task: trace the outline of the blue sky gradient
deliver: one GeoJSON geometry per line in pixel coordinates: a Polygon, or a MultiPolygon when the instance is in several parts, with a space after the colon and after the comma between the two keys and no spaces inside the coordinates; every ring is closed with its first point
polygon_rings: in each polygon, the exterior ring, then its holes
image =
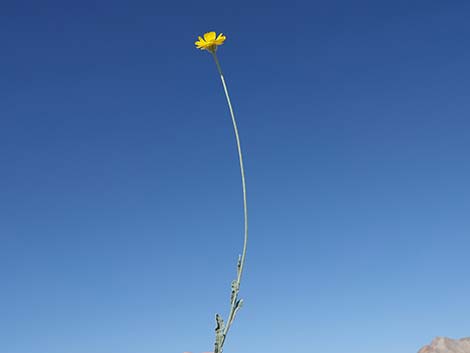
{"type": "Polygon", "coordinates": [[[314,352],[398,353],[415,352],[437,335],[457,338],[470,335],[470,153],[470,4],[466,1],[241,1],[225,3],[213,1],[20,1],[4,1],[0,6],[0,282],[0,353],[197,353],[213,350],[214,313],[227,314],[231,282],[242,243],[243,221],[241,191],[235,140],[220,81],[210,55],[193,48],[196,37],[208,30],[224,31],[228,39],[219,52],[238,119],[246,165],[250,222],[250,241],[241,295],[246,301],[226,341],[225,352],[259,353],[314,352]]]}

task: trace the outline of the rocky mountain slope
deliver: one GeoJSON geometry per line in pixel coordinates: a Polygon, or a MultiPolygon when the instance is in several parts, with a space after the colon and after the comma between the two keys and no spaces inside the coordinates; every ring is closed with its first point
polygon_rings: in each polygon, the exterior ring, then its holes
{"type": "Polygon", "coordinates": [[[436,337],[429,345],[425,346],[421,349],[420,349],[418,353],[470,353],[470,337],[464,338],[457,340],[452,339],[444,337],[436,337]]]}

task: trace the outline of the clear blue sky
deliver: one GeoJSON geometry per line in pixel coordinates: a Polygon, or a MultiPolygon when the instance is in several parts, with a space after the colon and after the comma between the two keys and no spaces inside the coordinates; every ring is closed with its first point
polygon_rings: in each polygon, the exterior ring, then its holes
{"type": "Polygon", "coordinates": [[[238,118],[247,172],[251,235],[241,296],[246,300],[225,345],[225,353],[288,353],[315,352],[390,353],[415,352],[437,335],[458,337],[470,335],[470,98],[470,4],[466,1],[203,1],[14,1],[2,1],[0,16],[0,353],[197,353],[213,350],[214,313],[227,314],[230,286],[242,240],[242,204],[235,141],[220,81],[210,55],[193,48],[196,36],[208,30],[224,31],[229,39],[219,52],[238,118]]]}

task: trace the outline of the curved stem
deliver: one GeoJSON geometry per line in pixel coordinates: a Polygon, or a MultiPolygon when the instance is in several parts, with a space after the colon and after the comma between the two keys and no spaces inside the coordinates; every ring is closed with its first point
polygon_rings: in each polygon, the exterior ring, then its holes
{"type": "MultiPolygon", "coordinates": [[[[229,108],[236,140],[241,174],[243,198],[244,218],[244,240],[243,249],[239,264],[239,268],[237,278],[237,288],[239,288],[242,276],[243,269],[245,261],[248,237],[248,222],[247,199],[245,176],[242,153],[239,135],[236,121],[231,102],[224,76],[218,59],[216,53],[212,52],[222,83],[229,108]]],[[[223,338],[225,341],[225,337],[228,332],[235,314],[236,306],[236,298],[234,298],[231,303],[231,307],[226,326],[225,326],[223,334],[223,338]]]]}

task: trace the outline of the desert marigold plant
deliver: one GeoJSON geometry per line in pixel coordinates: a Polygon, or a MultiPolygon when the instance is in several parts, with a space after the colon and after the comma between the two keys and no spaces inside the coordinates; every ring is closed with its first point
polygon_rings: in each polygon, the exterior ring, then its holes
{"type": "Polygon", "coordinates": [[[234,320],[237,313],[243,304],[243,300],[238,298],[243,269],[245,264],[248,236],[248,222],[247,199],[244,165],[239,134],[237,125],[233,109],[227,87],[222,69],[216,53],[218,47],[225,43],[226,38],[221,32],[218,36],[215,32],[206,32],[203,37],[199,36],[195,44],[198,49],[205,50],[212,54],[220,77],[226,98],[232,122],[237,146],[241,176],[243,201],[244,221],[244,239],[242,252],[238,259],[237,266],[237,274],[236,279],[232,281],[231,286],[230,310],[226,322],[222,318],[219,314],[216,314],[216,326],[215,331],[216,335],[215,342],[214,353],[222,353],[224,344],[229,330],[234,320]]]}

